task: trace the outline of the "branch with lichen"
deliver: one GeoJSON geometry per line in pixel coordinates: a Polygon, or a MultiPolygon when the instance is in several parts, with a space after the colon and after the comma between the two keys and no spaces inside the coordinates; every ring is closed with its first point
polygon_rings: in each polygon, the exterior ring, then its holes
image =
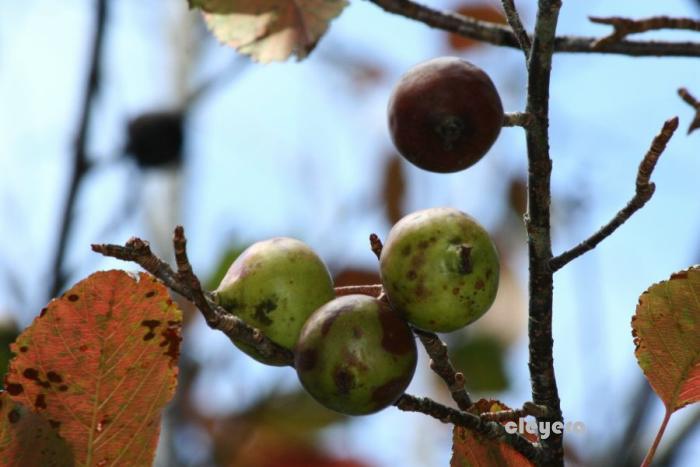
{"type": "Polygon", "coordinates": [[[510,421],[515,421],[528,416],[539,417],[543,418],[550,415],[548,409],[543,406],[535,404],[532,402],[527,402],[519,409],[512,409],[493,412],[484,412],[479,417],[485,421],[492,421],[500,423],[510,421]]]}
{"type": "Polygon", "coordinates": [[[460,372],[456,371],[449,358],[446,344],[434,333],[414,328],[413,332],[419,339],[423,345],[431,359],[430,363],[430,367],[437,375],[441,377],[447,386],[453,399],[462,411],[467,411],[472,405],[472,401],[468,393],[465,388],[465,380],[464,375],[460,372]]]}
{"type": "Polygon", "coordinates": [[[676,18],[665,16],[658,16],[641,19],[635,19],[620,17],[596,17],[590,16],[589,20],[595,23],[609,25],[614,28],[613,32],[607,36],[599,39],[593,44],[593,48],[600,48],[610,44],[620,42],[630,34],[641,33],[655,30],[668,29],[700,31],[700,21],[695,20],[688,18],[676,18]]]}
{"type": "Polygon", "coordinates": [[[551,259],[549,264],[552,271],[556,271],[572,260],[595,248],[599,243],[609,236],[650,200],[655,190],[655,185],[649,181],[657,162],[679,124],[678,118],[674,117],[665,122],[661,131],[654,139],[650,148],[640,163],[637,174],[635,194],[623,209],[618,212],[612,220],[602,227],[598,231],[575,247],[551,259]]]}
{"type": "MultiPolygon", "coordinates": [[[[387,12],[403,16],[418,21],[431,27],[454,33],[465,37],[499,46],[515,48],[522,48],[510,26],[503,25],[479,20],[455,13],[437,10],[410,0],[369,0],[387,12]]],[[[553,37],[554,52],[616,54],[632,56],[700,56],[700,42],[636,41],[623,40],[599,46],[595,45],[599,38],[591,37],[567,36],[553,37]]],[[[531,43],[534,37],[529,36],[531,43]]]]}
{"type": "Polygon", "coordinates": [[[489,439],[496,439],[512,447],[529,460],[537,464],[541,456],[540,448],[529,441],[521,435],[508,433],[502,425],[495,422],[483,420],[478,416],[468,412],[459,411],[440,404],[430,399],[404,394],[394,404],[399,410],[426,414],[444,423],[448,423],[471,430],[489,439]]]}

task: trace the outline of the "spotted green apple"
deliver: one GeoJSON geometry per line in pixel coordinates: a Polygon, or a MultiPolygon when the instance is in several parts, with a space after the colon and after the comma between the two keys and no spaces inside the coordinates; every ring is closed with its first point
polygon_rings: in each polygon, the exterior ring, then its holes
{"type": "Polygon", "coordinates": [[[325,406],[339,412],[352,415],[365,415],[381,410],[397,400],[411,381],[416,367],[417,355],[414,337],[406,322],[385,303],[366,295],[348,295],[332,300],[313,313],[302,329],[295,352],[295,366],[300,381],[306,390],[318,401],[325,406]]]}
{"type": "Polygon", "coordinates": [[[461,211],[450,208],[432,208],[415,212],[404,217],[393,226],[388,236],[380,257],[380,271],[382,283],[391,305],[410,323],[421,329],[437,332],[451,332],[468,325],[483,315],[490,307],[495,299],[499,280],[499,260],[497,251],[486,230],[474,219],[461,211]]]}
{"type": "MultiPolygon", "coordinates": [[[[286,237],[277,237],[255,243],[246,249],[232,264],[213,295],[219,304],[248,324],[261,330],[266,337],[283,347],[292,350],[296,343],[301,329],[308,316],[335,296],[332,279],[324,263],[313,250],[301,241],[286,237]]],[[[283,365],[287,363],[262,356],[256,349],[240,342],[234,342],[240,349],[260,362],[272,365],[283,365]]]]}

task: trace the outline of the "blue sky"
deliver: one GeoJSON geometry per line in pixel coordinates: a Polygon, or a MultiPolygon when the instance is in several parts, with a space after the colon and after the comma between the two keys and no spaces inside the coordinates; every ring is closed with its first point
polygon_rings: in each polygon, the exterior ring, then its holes
{"type": "MultiPolygon", "coordinates": [[[[204,275],[212,270],[222,249],[233,241],[245,243],[277,235],[302,237],[337,270],[349,264],[374,267],[366,238],[371,231],[385,237],[389,229],[380,207],[366,201],[376,196],[386,153],[392,152],[385,121],[386,100],[396,79],[416,62],[449,53],[442,34],[415,22],[386,14],[370,3],[355,1],[333,25],[309,60],[244,68],[191,109],[185,171],[177,181],[160,173],[145,176],[138,196],[153,203],[115,227],[109,224],[124,195],[139,186],[133,168],[119,161],[94,172],[83,185],[68,261],[73,282],[97,269],[129,266],[92,255],[89,242],[122,242],[132,235],[142,235],[167,252],[162,240],[175,222],[185,223],[193,266],[204,275]],[[378,85],[356,90],[347,70],[329,64],[329,59],[347,54],[380,64],[387,70],[378,85]]],[[[555,362],[565,417],[589,425],[588,435],[568,437],[579,448],[606,438],[615,427],[640,371],[633,356],[630,322],[639,294],[652,284],[698,261],[700,212],[697,208],[700,135],[684,135],[693,113],[675,94],[681,85],[700,95],[697,60],[617,57],[588,54],[562,54],[555,57],[551,89],[554,251],[559,252],[576,243],[610,219],[631,197],[638,163],[665,119],[678,114],[682,123],[653,176],[657,192],[647,206],[594,251],[555,275],[555,362]],[[574,211],[563,199],[582,199],[584,208],[574,211]]],[[[91,35],[91,2],[0,1],[0,282],[0,311],[28,324],[42,305],[65,187],[91,35]],[[19,296],[7,284],[8,274],[22,286],[19,296]]],[[[114,3],[105,58],[103,83],[89,145],[94,159],[109,160],[120,154],[124,121],[142,111],[176,107],[190,79],[194,84],[228,66],[235,59],[234,51],[206,41],[202,55],[189,48],[183,2],[122,0],[114,3]],[[201,56],[196,73],[177,80],[177,66],[201,56]]],[[[431,174],[407,165],[407,211],[442,205],[459,207],[493,229],[499,222],[506,179],[525,172],[525,142],[520,128],[505,128],[488,157],[468,171],[449,175],[431,174]]],[[[329,431],[325,441],[339,452],[361,454],[381,465],[444,465],[449,454],[449,431],[424,417],[390,410],[329,431]],[[443,445],[427,460],[421,443],[443,445]]],[[[282,380],[290,387],[297,385],[293,371],[265,368],[240,357],[225,339],[200,325],[189,338],[194,353],[204,361],[215,361],[201,386],[201,402],[218,401],[210,410],[235,407],[253,398],[256,383],[282,380]],[[248,384],[230,381],[233,371],[246,371],[248,384]]],[[[651,15],[698,16],[690,1],[642,2],[564,2],[559,31],[566,34],[602,35],[609,29],[587,22],[587,15],[651,15]]],[[[490,73],[509,112],[523,109],[525,77],[521,52],[485,46],[464,56],[490,73]]],[[[518,339],[508,364],[515,382],[513,390],[499,397],[516,406],[529,397],[525,338],[518,339]]],[[[526,258],[521,254],[511,258],[515,274],[525,285],[526,258]]],[[[410,391],[420,394],[431,389],[427,375],[420,372],[410,391]]],[[[697,33],[649,33],[651,37],[698,39],[697,33]]],[[[527,27],[532,26],[534,2],[520,2],[527,27]]],[[[660,402],[649,420],[650,438],[662,416],[660,402]]],[[[672,418],[668,435],[682,422],[683,410],[672,418]]],[[[515,227],[514,238],[524,242],[523,233],[515,227]]],[[[433,2],[447,8],[455,3],[433,2]]]]}

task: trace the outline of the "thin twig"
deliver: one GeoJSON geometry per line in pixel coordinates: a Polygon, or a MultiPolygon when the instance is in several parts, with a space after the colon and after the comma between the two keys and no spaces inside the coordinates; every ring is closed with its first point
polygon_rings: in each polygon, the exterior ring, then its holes
{"type": "Polygon", "coordinates": [[[374,284],[370,285],[359,285],[347,286],[335,287],[335,295],[338,297],[348,295],[352,295],[357,294],[366,295],[374,297],[378,297],[382,294],[383,290],[383,286],[380,284],[374,284]]]}
{"type": "Polygon", "coordinates": [[[641,162],[637,173],[635,194],[625,207],[617,213],[613,219],[588,238],[573,248],[551,259],[548,265],[552,271],[556,271],[572,260],[595,248],[600,242],[609,236],[635,213],[645,205],[653,195],[656,186],[649,180],[659,158],[665,149],[667,144],[680,123],[677,116],[665,122],[661,131],[654,139],[648,151],[641,162]]]}
{"type": "Polygon", "coordinates": [[[528,60],[531,48],[531,43],[530,38],[525,30],[513,0],[502,0],[503,9],[507,20],[512,29],[525,56],[526,61],[528,60]]]}
{"type": "Polygon", "coordinates": [[[470,429],[489,439],[497,439],[509,445],[529,460],[537,464],[541,454],[539,448],[520,435],[507,433],[502,425],[494,422],[482,421],[480,417],[471,413],[459,411],[445,406],[427,398],[421,398],[406,394],[403,394],[394,405],[402,411],[417,412],[423,413],[443,422],[470,429]]]}
{"type": "Polygon", "coordinates": [[[75,206],[78,192],[81,184],[90,167],[87,155],[87,141],[92,112],[94,98],[97,94],[100,82],[100,66],[102,58],[104,39],[108,15],[108,0],[97,0],[95,14],[95,28],[84,96],[76,136],[68,192],[62,212],[58,240],[51,268],[51,284],[48,291],[50,297],[56,297],[64,287],[67,279],[63,264],[69,237],[73,226],[75,206]]]}
{"type": "Polygon", "coordinates": [[[423,345],[431,359],[430,363],[430,367],[437,375],[441,377],[447,386],[454,400],[462,411],[466,411],[474,404],[465,388],[465,379],[463,373],[456,371],[449,358],[446,344],[434,333],[414,328],[413,332],[419,339],[423,345]]]}
{"type": "MultiPolygon", "coordinates": [[[[495,45],[516,48],[522,48],[509,26],[472,19],[455,13],[440,11],[414,2],[410,0],[368,0],[388,12],[410,18],[432,27],[495,45]]],[[[632,56],[700,56],[700,43],[694,42],[638,41],[620,41],[596,48],[594,44],[600,39],[595,37],[561,36],[554,39],[554,52],[618,54],[632,56]]]]}
{"type": "Polygon", "coordinates": [[[136,263],[160,280],[168,288],[181,295],[199,308],[207,323],[210,327],[221,331],[233,341],[241,342],[256,349],[263,356],[271,359],[282,364],[293,366],[293,357],[292,352],[265,338],[261,331],[248,325],[238,318],[232,315],[212,300],[211,296],[202,291],[199,281],[194,274],[187,258],[185,247],[186,242],[182,228],[178,227],[175,232],[174,243],[178,260],[178,269],[177,273],[166,263],[152,253],[148,243],[138,238],[132,238],[123,246],[108,244],[92,244],[92,250],[103,255],[136,263]]]}
{"type": "Polygon", "coordinates": [[[598,48],[613,43],[621,41],[630,34],[640,33],[654,30],[669,29],[675,29],[696,31],[700,31],[700,21],[695,20],[688,18],[674,18],[666,16],[658,16],[641,19],[635,19],[620,17],[596,17],[590,16],[589,20],[594,23],[610,25],[614,27],[614,31],[609,35],[597,40],[592,46],[598,48]]]}
{"type": "Polygon", "coordinates": [[[525,128],[529,125],[532,120],[532,116],[528,113],[524,112],[514,112],[510,113],[505,113],[504,116],[503,127],[510,127],[519,126],[525,128]]]}
{"type": "Polygon", "coordinates": [[[678,91],[679,96],[695,110],[695,114],[694,118],[689,126],[687,133],[689,134],[693,131],[700,127],[700,102],[685,88],[680,88],[678,91]]]}
{"type": "Polygon", "coordinates": [[[485,421],[492,421],[500,423],[510,421],[516,421],[522,418],[529,416],[545,418],[550,414],[546,407],[535,404],[532,402],[527,402],[523,404],[522,408],[518,409],[505,410],[496,412],[485,412],[480,415],[480,418],[485,421]]]}

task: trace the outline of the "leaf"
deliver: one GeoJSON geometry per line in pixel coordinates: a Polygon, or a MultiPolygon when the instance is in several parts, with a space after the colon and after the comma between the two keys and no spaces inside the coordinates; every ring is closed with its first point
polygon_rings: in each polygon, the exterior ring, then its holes
{"type": "Polygon", "coordinates": [[[333,424],[347,420],[347,416],[326,408],[319,404],[304,390],[281,393],[274,391],[264,397],[240,416],[244,417],[251,423],[272,428],[276,431],[297,438],[309,435],[333,424]]]}
{"type": "Polygon", "coordinates": [[[0,397],[0,465],[8,467],[43,466],[60,467],[68,467],[74,465],[73,455],[69,446],[56,432],[51,426],[49,421],[41,415],[33,413],[23,406],[14,402],[7,392],[1,392],[0,397]]]}
{"type": "Polygon", "coordinates": [[[169,297],[166,289],[148,274],[142,273],[136,279],[123,271],[112,270],[93,274],[77,284],[60,298],[52,300],[30,327],[21,334],[11,348],[16,355],[11,362],[6,381],[7,391],[14,400],[45,416],[71,446],[78,465],[151,465],[158,437],[160,411],[175,391],[181,327],[181,313],[169,297]]]}
{"type": "Polygon", "coordinates": [[[209,290],[213,290],[217,288],[223,279],[231,265],[237,258],[249,245],[242,246],[236,245],[231,245],[220,257],[215,268],[214,273],[209,276],[206,281],[204,286],[209,290]]]}
{"type": "Polygon", "coordinates": [[[635,351],[638,362],[651,386],[665,404],[667,411],[672,412],[700,400],[700,267],[696,266],[671,275],[670,279],[651,286],[640,297],[632,323],[635,351]]]}
{"type": "Polygon", "coordinates": [[[457,369],[467,376],[465,382],[467,389],[471,391],[484,392],[494,392],[507,390],[510,384],[505,367],[506,347],[497,337],[484,334],[479,335],[459,336],[460,340],[450,342],[450,359],[457,369]]]}
{"type": "Polygon", "coordinates": [[[385,208],[385,214],[388,221],[392,225],[402,218],[404,214],[404,203],[406,188],[406,181],[402,165],[402,160],[398,155],[394,155],[388,159],[384,170],[383,185],[383,197],[385,208]]]}
{"type": "Polygon", "coordinates": [[[203,10],[205,21],[212,32],[220,41],[236,49],[241,53],[249,55],[255,60],[264,63],[287,60],[293,53],[299,59],[303,59],[311,52],[327,29],[331,20],[338,16],[347,4],[346,0],[189,0],[190,6],[203,10]]]}
{"type": "Polygon", "coordinates": [[[3,380],[5,375],[11,358],[10,345],[16,338],[19,334],[19,330],[16,323],[12,320],[7,320],[3,321],[0,321],[0,380],[3,380]]]}
{"type": "MultiPolygon", "coordinates": [[[[500,10],[487,3],[481,3],[477,4],[467,4],[455,10],[458,14],[480,20],[500,24],[506,24],[506,20],[500,10]]],[[[481,42],[453,33],[449,33],[447,38],[450,46],[457,51],[461,51],[481,45],[481,42]]]]}
{"type": "MultiPolygon", "coordinates": [[[[510,446],[497,440],[486,438],[469,430],[456,426],[453,430],[453,452],[450,467],[490,467],[494,466],[505,467],[528,467],[534,465],[510,446]]],[[[504,410],[511,410],[504,404],[495,400],[480,399],[470,410],[477,415],[487,412],[496,412],[504,410]]],[[[523,434],[533,442],[536,437],[527,434],[523,434]]]]}

